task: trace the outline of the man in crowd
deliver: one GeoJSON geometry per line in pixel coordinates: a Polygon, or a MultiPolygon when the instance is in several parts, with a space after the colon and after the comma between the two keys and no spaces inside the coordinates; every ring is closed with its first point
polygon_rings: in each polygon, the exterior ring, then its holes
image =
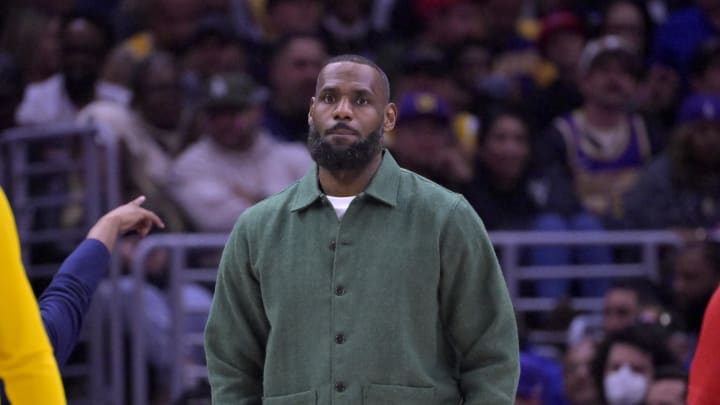
{"type": "Polygon", "coordinates": [[[194,229],[203,232],[228,232],[237,217],[247,208],[267,197],[280,191],[301,177],[312,163],[305,146],[280,142],[271,137],[261,125],[262,109],[265,93],[250,77],[242,74],[215,75],[208,81],[204,106],[207,122],[206,134],[179,156],[171,169],[168,188],[187,215],[194,229]]]}

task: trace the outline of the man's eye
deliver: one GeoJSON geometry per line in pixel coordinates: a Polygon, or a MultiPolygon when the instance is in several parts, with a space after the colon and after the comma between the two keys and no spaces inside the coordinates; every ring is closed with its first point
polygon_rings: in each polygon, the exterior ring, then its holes
{"type": "Polygon", "coordinates": [[[332,95],[328,94],[326,94],[322,96],[321,100],[325,103],[333,103],[335,99],[332,95]]]}
{"type": "Polygon", "coordinates": [[[361,97],[356,99],[356,104],[360,105],[364,105],[368,104],[368,100],[365,98],[361,97]]]}

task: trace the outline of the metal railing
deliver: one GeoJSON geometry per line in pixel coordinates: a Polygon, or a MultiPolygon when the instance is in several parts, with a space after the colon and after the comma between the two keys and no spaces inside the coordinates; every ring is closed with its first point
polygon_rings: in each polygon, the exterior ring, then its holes
{"type": "MultiPolygon", "coordinates": [[[[193,250],[215,250],[219,252],[224,247],[228,234],[169,234],[165,235],[151,235],[142,240],[136,249],[131,267],[135,288],[135,294],[133,302],[134,314],[141,314],[145,311],[143,300],[142,287],[145,282],[145,265],[147,257],[158,249],[167,249],[169,256],[169,285],[168,296],[172,313],[172,326],[170,342],[172,346],[173,358],[171,367],[169,388],[171,399],[175,400],[188,388],[183,383],[188,376],[192,379],[206,376],[206,367],[194,365],[184,365],[182,353],[195,349],[203,350],[203,333],[184,334],[184,319],[187,312],[184,307],[181,290],[184,284],[191,283],[213,285],[217,274],[217,263],[193,264],[193,250]]],[[[143,405],[148,403],[147,347],[144,338],[145,334],[143,329],[145,325],[140,316],[133,318],[132,330],[131,361],[132,388],[131,403],[135,405],[143,405]]]]}

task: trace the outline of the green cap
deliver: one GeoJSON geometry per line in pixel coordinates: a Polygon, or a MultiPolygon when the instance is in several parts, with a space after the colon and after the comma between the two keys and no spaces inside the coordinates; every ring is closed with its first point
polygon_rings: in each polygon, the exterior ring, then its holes
{"type": "Polygon", "coordinates": [[[241,109],[264,102],[267,98],[268,94],[265,88],[261,87],[248,75],[241,73],[225,73],[211,76],[206,82],[204,92],[204,100],[202,104],[204,109],[227,108],[237,108],[241,109]]]}

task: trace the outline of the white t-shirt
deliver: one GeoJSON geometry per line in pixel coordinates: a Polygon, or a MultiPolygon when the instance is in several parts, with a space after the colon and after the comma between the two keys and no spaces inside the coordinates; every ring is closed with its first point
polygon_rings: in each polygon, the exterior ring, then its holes
{"type": "Polygon", "coordinates": [[[343,197],[339,197],[327,195],[328,199],[333,206],[337,215],[339,220],[343,217],[349,206],[356,196],[343,197]]]}

